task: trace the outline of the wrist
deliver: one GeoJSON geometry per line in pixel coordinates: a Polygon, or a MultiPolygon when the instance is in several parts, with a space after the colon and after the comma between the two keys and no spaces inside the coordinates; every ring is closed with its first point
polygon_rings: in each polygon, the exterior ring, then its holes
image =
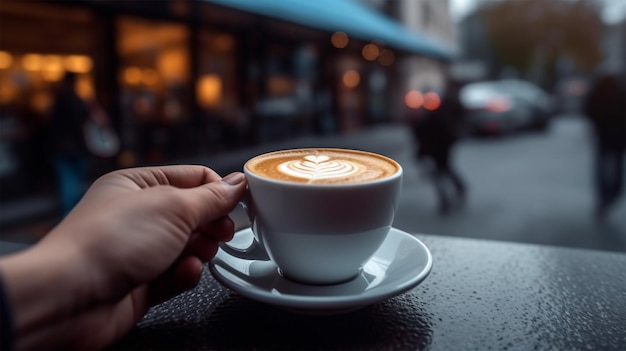
{"type": "Polygon", "coordinates": [[[41,334],[45,329],[55,325],[69,318],[83,308],[88,302],[88,292],[84,290],[86,285],[80,283],[86,278],[81,270],[80,263],[76,261],[76,254],[71,246],[61,248],[48,245],[37,245],[27,250],[2,259],[0,266],[4,281],[5,293],[12,312],[16,346],[25,346],[32,335],[41,334]]]}

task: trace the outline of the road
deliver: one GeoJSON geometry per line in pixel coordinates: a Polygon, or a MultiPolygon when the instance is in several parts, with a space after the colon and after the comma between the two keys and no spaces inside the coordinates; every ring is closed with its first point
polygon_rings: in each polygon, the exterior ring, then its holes
{"type": "Polygon", "coordinates": [[[432,233],[446,235],[615,251],[626,251],[626,203],[624,197],[604,223],[597,223],[593,217],[594,199],[592,175],[592,141],[587,124],[583,119],[573,116],[561,116],[555,119],[547,132],[529,132],[500,138],[464,140],[458,147],[455,156],[456,165],[468,184],[469,192],[467,205],[463,210],[448,217],[441,217],[436,213],[435,194],[425,172],[416,165],[404,160],[407,169],[403,197],[394,225],[400,229],[416,233],[432,233]]]}

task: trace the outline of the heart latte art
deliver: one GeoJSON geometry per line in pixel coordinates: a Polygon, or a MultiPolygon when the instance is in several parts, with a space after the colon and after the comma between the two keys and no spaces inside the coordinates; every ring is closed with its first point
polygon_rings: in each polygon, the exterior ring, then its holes
{"type": "Polygon", "coordinates": [[[359,172],[360,168],[358,164],[344,160],[334,160],[325,155],[309,155],[304,157],[304,160],[299,160],[287,161],[279,165],[279,170],[288,175],[306,179],[312,182],[322,179],[338,178],[353,175],[359,172]]]}
{"type": "Polygon", "coordinates": [[[295,149],[275,152],[255,157],[246,164],[247,169],[254,173],[264,177],[280,180],[316,184],[345,184],[371,181],[387,177],[397,172],[400,167],[393,161],[381,156],[360,151],[331,149],[295,149]]]}

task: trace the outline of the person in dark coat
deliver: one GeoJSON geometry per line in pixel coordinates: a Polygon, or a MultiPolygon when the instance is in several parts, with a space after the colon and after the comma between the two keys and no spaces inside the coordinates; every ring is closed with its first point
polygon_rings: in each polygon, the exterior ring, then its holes
{"type": "Polygon", "coordinates": [[[603,219],[611,208],[619,199],[623,191],[623,164],[626,147],[626,93],[624,77],[616,74],[604,74],[599,77],[592,86],[585,104],[585,112],[593,127],[595,139],[595,167],[596,215],[597,219],[603,219]]]}
{"type": "Polygon", "coordinates": [[[67,73],[62,80],[54,103],[51,110],[49,124],[47,132],[48,149],[56,174],[59,194],[64,216],[74,207],[81,197],[84,191],[89,155],[85,143],[83,133],[84,124],[89,117],[89,110],[87,105],[78,95],[75,90],[76,75],[72,73],[67,73]]]}
{"type": "Polygon", "coordinates": [[[464,119],[464,109],[459,99],[460,84],[452,80],[448,85],[446,91],[441,100],[440,106],[434,110],[428,112],[415,123],[414,130],[419,145],[418,154],[418,159],[429,161],[434,167],[432,174],[432,179],[437,193],[439,213],[445,216],[452,210],[461,206],[465,202],[466,192],[466,185],[454,167],[451,161],[451,153],[455,145],[460,138],[462,132],[464,119]]]}

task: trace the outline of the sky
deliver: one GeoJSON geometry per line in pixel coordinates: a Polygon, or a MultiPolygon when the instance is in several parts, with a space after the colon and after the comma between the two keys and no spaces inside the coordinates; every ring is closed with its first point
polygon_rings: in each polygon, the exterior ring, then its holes
{"type": "Polygon", "coordinates": [[[474,0],[450,0],[450,7],[451,15],[453,19],[458,20],[465,16],[474,6],[474,0]]]}
{"type": "MultiPolygon", "coordinates": [[[[625,18],[626,18],[626,0],[603,0],[604,4],[603,19],[607,24],[614,24],[625,18]]],[[[476,0],[450,0],[451,15],[455,21],[458,21],[474,8],[476,0]]]]}

